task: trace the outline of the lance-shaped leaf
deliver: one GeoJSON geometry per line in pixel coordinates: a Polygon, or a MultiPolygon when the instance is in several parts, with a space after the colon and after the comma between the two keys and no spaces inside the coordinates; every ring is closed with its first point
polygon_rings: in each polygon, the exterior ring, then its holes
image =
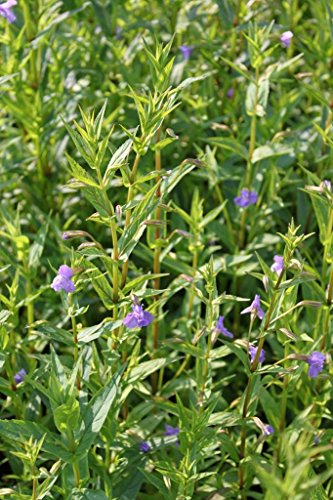
{"type": "Polygon", "coordinates": [[[54,457],[62,459],[66,462],[70,462],[73,458],[72,454],[63,447],[57,438],[57,435],[48,430],[47,428],[37,423],[18,420],[0,420],[0,435],[7,439],[22,443],[23,442],[27,442],[32,436],[34,440],[40,441],[45,436],[45,438],[42,444],[41,449],[54,457]]]}
{"type": "Polygon", "coordinates": [[[146,228],[144,221],[150,218],[151,214],[153,213],[159,202],[158,198],[155,196],[156,186],[154,186],[145,196],[141,202],[137,205],[132,214],[132,220],[130,225],[124,229],[124,231],[119,241],[119,259],[125,261],[127,260],[135,247],[138,243],[142,235],[146,228]]]}
{"type": "Polygon", "coordinates": [[[83,412],[82,418],[83,422],[79,433],[80,437],[79,443],[75,453],[77,457],[88,452],[89,448],[93,444],[105,421],[116,396],[119,383],[123,369],[123,367],[118,373],[109,380],[105,387],[103,387],[99,390],[88,404],[83,412]]]}

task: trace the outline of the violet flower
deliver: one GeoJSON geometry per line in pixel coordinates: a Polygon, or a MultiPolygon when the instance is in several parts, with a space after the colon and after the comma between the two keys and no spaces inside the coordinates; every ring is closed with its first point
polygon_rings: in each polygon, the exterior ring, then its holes
{"type": "Polygon", "coordinates": [[[281,34],[283,35],[280,36],[280,40],[283,45],[287,48],[290,46],[291,40],[293,37],[294,36],[292,32],[291,31],[287,31],[281,34]]]}
{"type": "Polygon", "coordinates": [[[324,180],[323,183],[330,192],[331,190],[331,182],[328,180],[324,180]]]}
{"type": "Polygon", "coordinates": [[[266,436],[272,435],[275,432],[274,427],[268,424],[266,425],[264,425],[263,431],[263,435],[266,436]]]}
{"type": "Polygon", "coordinates": [[[178,435],[180,431],[179,427],[174,427],[167,424],[165,424],[165,436],[176,436],[178,435]]]}
{"type": "Polygon", "coordinates": [[[75,285],[71,279],[73,277],[74,273],[72,269],[69,266],[65,265],[61,265],[58,271],[58,274],[54,279],[51,285],[51,288],[57,292],[61,290],[63,290],[67,293],[73,293],[75,290],[75,285]]]}
{"type": "Polygon", "coordinates": [[[255,191],[251,191],[247,189],[242,189],[241,192],[240,196],[234,198],[234,203],[238,206],[242,208],[244,208],[252,204],[256,203],[258,199],[258,195],[255,191]]]}
{"type": "Polygon", "coordinates": [[[269,268],[279,276],[283,270],[284,264],[284,260],[282,256],[276,255],[275,255],[273,259],[274,260],[274,264],[269,268]]]}
{"type": "Polygon", "coordinates": [[[143,307],[138,303],[136,298],[132,307],[132,312],[126,315],[126,316],[123,320],[123,324],[130,329],[139,327],[139,328],[147,326],[154,320],[154,316],[148,312],[143,310],[143,307]]]}
{"type": "Polygon", "coordinates": [[[265,314],[264,313],[261,307],[260,302],[260,295],[256,294],[254,299],[251,305],[243,310],[242,310],[240,314],[243,314],[250,313],[254,315],[254,317],[258,316],[261,320],[263,319],[265,314]]]}
{"type": "MultiPolygon", "coordinates": [[[[254,362],[258,348],[250,344],[249,347],[249,354],[250,356],[251,364],[254,362]]],[[[259,363],[263,363],[265,359],[265,352],[263,348],[260,353],[258,361],[259,363]]]]}
{"type": "Polygon", "coordinates": [[[151,449],[151,447],[147,441],[142,441],[139,446],[140,451],[144,453],[146,453],[150,451],[151,449]]]}
{"type": "Polygon", "coordinates": [[[14,376],[14,381],[16,385],[22,382],[24,382],[23,381],[27,375],[27,371],[26,373],[25,369],[20,369],[14,376]]]}
{"type": "Polygon", "coordinates": [[[16,17],[14,13],[13,13],[11,9],[16,5],[17,5],[17,1],[15,0],[9,0],[4,3],[0,4],[0,15],[4,17],[9,23],[13,23],[16,19],[16,17]]]}
{"type": "Polygon", "coordinates": [[[188,61],[190,57],[193,50],[193,47],[185,45],[181,45],[179,48],[179,49],[181,52],[185,61],[188,61]]]}
{"type": "Polygon", "coordinates": [[[233,88],[229,88],[226,95],[227,95],[227,96],[230,100],[234,95],[234,90],[233,88]]]}
{"type": "Polygon", "coordinates": [[[313,351],[308,357],[306,361],[309,365],[308,376],[311,378],[316,378],[321,371],[322,371],[326,356],[322,353],[318,351],[313,351]]]}
{"type": "Polygon", "coordinates": [[[234,335],[229,331],[227,329],[224,325],[224,316],[219,316],[218,320],[216,324],[216,330],[220,333],[226,337],[233,338],[234,338],[234,335]]]}

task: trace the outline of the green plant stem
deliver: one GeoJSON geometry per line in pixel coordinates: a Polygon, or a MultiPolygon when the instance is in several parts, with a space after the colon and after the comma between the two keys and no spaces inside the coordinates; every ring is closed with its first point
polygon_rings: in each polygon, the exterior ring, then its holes
{"type": "MultiPolygon", "coordinates": [[[[260,74],[259,67],[257,67],[255,73],[255,82],[256,88],[254,98],[254,104],[252,117],[251,121],[250,136],[247,164],[246,168],[245,185],[246,188],[250,189],[251,185],[252,175],[252,158],[256,143],[257,116],[256,113],[258,101],[259,83],[259,76],[260,74]]],[[[242,211],[238,241],[239,250],[244,247],[245,236],[246,214],[246,209],[242,211]]]]}
{"type": "MultiPolygon", "coordinates": [[[[34,322],[34,304],[32,300],[30,302],[30,299],[27,305],[27,322],[29,326],[28,329],[28,334],[32,333],[31,332],[31,326],[34,322]]],[[[26,295],[29,297],[31,295],[32,291],[31,283],[30,279],[28,279],[26,285],[26,295]]]]}
{"type": "MultiPolygon", "coordinates": [[[[234,243],[234,237],[233,228],[229,214],[227,207],[225,205],[222,212],[225,218],[226,224],[228,229],[228,233],[231,239],[231,243],[235,244],[234,243]]],[[[216,184],[215,189],[218,200],[220,204],[224,203],[224,198],[222,194],[222,192],[218,184],[216,184]]]]}
{"type": "MultiPolygon", "coordinates": [[[[78,350],[79,352],[78,343],[78,336],[76,319],[72,311],[70,314],[72,328],[74,345],[74,350],[73,354],[74,360],[74,364],[76,365],[78,361],[78,350]]],[[[81,388],[81,379],[80,370],[79,368],[76,381],[77,389],[80,390],[81,388]]],[[[68,298],[69,310],[73,305],[73,301],[71,293],[70,295],[69,293],[68,298]]]]}
{"type": "MultiPolygon", "coordinates": [[[[67,430],[67,434],[69,446],[69,451],[74,454],[75,452],[75,442],[73,432],[72,430],[68,428],[67,430]]],[[[73,465],[73,469],[75,480],[75,484],[77,488],[79,488],[81,479],[80,478],[80,473],[78,464],[75,460],[72,465],[73,465]]]]}
{"type": "MultiPolygon", "coordinates": [[[[160,227],[158,224],[155,229],[155,242],[157,242],[157,245],[154,249],[153,274],[160,274],[160,259],[161,249],[158,243],[160,236],[160,227]]],[[[158,348],[159,323],[156,319],[153,323],[153,348],[155,352],[158,348]]],[[[160,173],[161,171],[161,152],[158,148],[155,152],[155,170],[160,173]]],[[[161,195],[160,180],[160,176],[158,176],[157,181],[157,189],[155,195],[156,199],[160,199],[161,195]]],[[[159,222],[161,219],[161,209],[159,204],[156,209],[155,216],[155,220],[159,222]]],[[[159,290],[160,286],[160,277],[155,277],[153,286],[155,290],[159,290]]],[[[161,129],[159,128],[157,132],[157,136],[156,140],[157,144],[160,141],[161,129]]],[[[157,294],[154,298],[155,302],[159,301],[157,294]]]]}
{"type": "MultiPolygon", "coordinates": [[[[260,354],[263,348],[265,337],[262,335],[259,339],[258,347],[256,353],[254,360],[250,367],[251,373],[249,377],[248,382],[246,389],[244,401],[242,414],[243,422],[241,433],[241,437],[240,454],[241,459],[244,459],[246,455],[246,421],[250,399],[251,392],[252,386],[252,381],[253,373],[256,371],[259,361],[260,354]]],[[[282,281],[284,274],[285,270],[284,267],[280,274],[273,290],[273,294],[268,311],[267,310],[264,326],[262,332],[263,335],[269,328],[271,319],[274,309],[278,295],[279,287],[282,281]]],[[[240,491],[243,491],[245,479],[244,474],[244,470],[242,466],[240,466],[239,473],[239,481],[240,491]]]]}
{"type": "MultiPolygon", "coordinates": [[[[160,234],[160,227],[158,224],[155,229],[155,241],[156,245],[154,249],[153,272],[155,274],[160,274],[160,262],[161,248],[159,244],[160,234]]],[[[158,318],[155,319],[152,326],[153,346],[153,357],[158,349],[159,339],[159,323],[158,318]]],[[[155,170],[160,173],[161,171],[161,152],[159,148],[155,152],[155,170]]],[[[156,393],[159,375],[158,372],[154,372],[151,377],[153,394],[156,393]]],[[[155,197],[159,200],[161,196],[160,179],[160,174],[157,179],[157,187],[155,197]]],[[[155,212],[155,220],[160,222],[161,218],[161,207],[158,205],[155,212]]],[[[160,277],[154,278],[153,286],[154,290],[160,290],[160,277]]],[[[156,143],[159,143],[161,135],[161,128],[159,128],[157,132],[156,143]]],[[[154,301],[156,305],[158,301],[158,295],[154,295],[154,301]]],[[[155,306],[156,316],[158,316],[157,306],[155,306]]]]}
{"type": "Polygon", "coordinates": [[[26,306],[27,317],[28,331],[28,335],[30,335],[32,331],[31,325],[34,323],[34,304],[33,300],[30,300],[29,297],[31,297],[32,293],[32,285],[29,273],[29,265],[27,260],[25,256],[23,261],[25,274],[26,274],[26,287],[25,285],[26,297],[28,298],[28,302],[26,306]]]}
{"type": "Polygon", "coordinates": [[[32,483],[32,495],[31,499],[33,500],[37,500],[37,491],[38,483],[36,475],[36,468],[34,464],[32,466],[32,478],[33,476],[32,483]]]}
{"type": "Polygon", "coordinates": [[[190,293],[188,311],[188,318],[191,318],[193,308],[194,300],[194,295],[195,279],[197,271],[198,263],[198,251],[196,245],[193,251],[192,267],[193,271],[192,281],[190,289],[190,293]]]}
{"type": "Polygon", "coordinates": [[[202,383],[199,394],[198,399],[199,414],[203,413],[204,405],[204,395],[206,387],[208,374],[210,357],[212,346],[212,334],[213,312],[213,307],[212,303],[213,301],[213,297],[211,293],[209,295],[208,314],[209,314],[207,323],[208,327],[208,338],[206,351],[204,361],[202,377],[202,383]]]}
{"type": "Polygon", "coordinates": [[[329,252],[330,252],[332,236],[333,220],[333,210],[331,207],[329,210],[328,224],[327,226],[326,235],[324,249],[323,263],[322,270],[322,278],[325,284],[326,278],[327,267],[329,252]]]}
{"type": "MultiPolygon", "coordinates": [[[[128,191],[127,199],[127,203],[131,202],[134,196],[134,185],[136,178],[136,176],[140,159],[141,158],[139,154],[136,154],[130,177],[130,183],[128,191]]],[[[128,260],[122,265],[122,272],[121,289],[125,286],[127,278],[129,262],[128,260]]],[[[131,221],[131,209],[127,209],[126,214],[125,224],[125,228],[127,228],[131,221]]]]}
{"type": "Polygon", "coordinates": [[[97,175],[99,183],[100,188],[107,205],[110,219],[110,228],[113,250],[112,259],[113,257],[113,270],[112,274],[113,294],[113,301],[115,305],[113,312],[113,319],[116,320],[118,316],[117,305],[119,298],[119,272],[118,268],[119,260],[118,239],[117,234],[117,224],[114,218],[114,209],[112,204],[108,197],[106,190],[104,186],[102,177],[101,173],[99,169],[97,169],[97,175]]]}

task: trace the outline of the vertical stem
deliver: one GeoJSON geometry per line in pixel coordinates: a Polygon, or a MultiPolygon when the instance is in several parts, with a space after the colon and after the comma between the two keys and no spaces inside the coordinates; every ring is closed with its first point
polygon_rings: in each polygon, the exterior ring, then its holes
{"type": "Polygon", "coordinates": [[[256,113],[258,103],[259,85],[259,67],[256,67],[255,78],[255,82],[256,88],[254,98],[254,105],[251,123],[249,148],[246,173],[245,187],[249,188],[251,184],[252,164],[252,158],[255,147],[256,139],[257,116],[256,113]]]}
{"type": "MultiPolygon", "coordinates": [[[[161,249],[157,241],[160,239],[160,227],[158,224],[155,229],[155,242],[157,242],[157,246],[155,246],[154,250],[153,273],[158,275],[160,272],[160,259],[161,249]]],[[[159,327],[159,323],[157,319],[155,319],[152,326],[153,342],[153,351],[155,354],[158,348],[159,327]]],[[[161,172],[161,152],[159,148],[155,152],[155,169],[157,172],[161,172]]],[[[152,375],[152,387],[153,393],[156,393],[158,380],[158,372],[154,372],[152,375]]],[[[160,176],[158,176],[157,181],[157,189],[155,195],[155,197],[159,200],[161,196],[160,180],[160,176]]],[[[155,220],[159,223],[161,219],[161,209],[159,204],[156,209],[155,216],[155,220]]],[[[160,278],[156,277],[154,280],[153,286],[155,290],[159,290],[160,286],[160,278]]],[[[160,142],[161,132],[161,128],[157,130],[156,143],[160,142]]],[[[158,300],[158,296],[154,294],[154,302],[156,303],[158,300]]]]}
{"type": "MultiPolygon", "coordinates": [[[[224,215],[229,234],[232,241],[233,244],[234,242],[234,237],[233,228],[229,214],[227,207],[228,206],[224,206],[223,211],[223,215],[224,215]]],[[[218,200],[221,205],[224,201],[224,199],[220,188],[218,184],[216,184],[215,189],[218,200]]]]}
{"type": "MultiPolygon", "coordinates": [[[[159,245],[157,245],[154,250],[153,274],[160,274],[160,257],[161,249],[159,245]]],[[[159,324],[156,319],[153,324],[153,349],[156,351],[158,347],[158,342],[159,324]]],[[[161,152],[158,148],[155,152],[155,169],[157,172],[161,172],[161,152]]],[[[157,189],[155,195],[156,198],[160,199],[161,195],[160,180],[160,175],[157,179],[157,189]]],[[[155,216],[155,220],[159,222],[161,219],[161,209],[159,204],[156,209],[155,216]]],[[[155,229],[155,243],[160,239],[160,227],[158,224],[155,229]]],[[[154,279],[154,289],[157,290],[160,288],[160,278],[158,277],[154,279]]],[[[161,132],[161,128],[158,128],[156,142],[157,144],[160,140],[161,132]]],[[[158,296],[154,296],[154,300],[157,301],[158,300],[158,296]]]]}
{"type": "MultiPolygon", "coordinates": [[[[134,185],[136,178],[137,171],[140,159],[141,158],[139,154],[136,154],[135,160],[133,166],[130,178],[130,185],[128,191],[127,199],[127,203],[133,200],[134,194],[134,185]]],[[[122,274],[121,289],[125,286],[127,278],[129,262],[128,260],[122,265],[122,274]]],[[[126,212],[125,227],[126,229],[129,225],[131,220],[131,211],[129,208],[126,212]]]]}
{"type": "Polygon", "coordinates": [[[208,319],[207,323],[208,327],[208,339],[206,352],[204,362],[202,378],[202,383],[198,398],[199,415],[203,412],[204,406],[204,395],[207,382],[207,377],[209,368],[209,364],[210,356],[212,345],[212,335],[213,313],[213,308],[212,304],[213,298],[212,293],[209,294],[208,315],[208,319]]]}
{"type": "Polygon", "coordinates": [[[332,233],[333,223],[333,209],[331,208],[330,207],[329,212],[328,224],[327,226],[325,242],[324,249],[323,263],[322,270],[322,278],[325,283],[325,281],[327,268],[327,263],[331,246],[332,233]]]}
{"type": "MultiPolygon", "coordinates": [[[[246,421],[250,399],[252,384],[253,373],[256,371],[259,361],[260,354],[263,348],[265,338],[263,335],[259,340],[258,346],[255,357],[252,364],[250,368],[251,372],[246,389],[243,408],[242,415],[243,419],[243,423],[241,433],[241,438],[240,455],[242,459],[246,457],[246,421]]],[[[270,325],[271,318],[275,305],[278,295],[278,290],[281,283],[284,275],[285,269],[283,268],[281,272],[273,290],[273,294],[268,311],[267,311],[264,325],[262,333],[265,333],[268,329],[270,325]]],[[[240,490],[243,491],[245,479],[244,474],[244,470],[242,466],[240,466],[239,473],[239,482],[240,490]]]]}
{"type": "MultiPolygon", "coordinates": [[[[76,365],[78,361],[78,336],[76,319],[74,315],[73,316],[73,311],[69,311],[70,313],[71,322],[73,335],[74,345],[74,351],[73,355],[74,359],[74,364],[76,365]]],[[[81,389],[81,381],[80,368],[78,371],[76,383],[78,391],[79,390],[81,389]]],[[[73,305],[72,295],[70,293],[68,296],[69,309],[71,309],[73,305]]]]}
{"type": "Polygon", "coordinates": [[[188,318],[190,318],[192,314],[193,305],[194,299],[194,292],[195,282],[194,282],[196,275],[198,264],[198,252],[196,246],[194,249],[192,264],[193,272],[193,280],[190,289],[190,294],[188,312],[188,318]]]}
{"type": "MultiPolygon", "coordinates": [[[[26,296],[28,299],[30,295],[31,297],[32,291],[32,286],[30,277],[28,261],[27,260],[25,255],[24,257],[24,261],[23,261],[25,273],[26,275],[26,283],[25,288],[26,296]]],[[[30,335],[31,331],[32,330],[30,326],[34,323],[34,302],[31,300],[29,300],[26,306],[27,317],[28,331],[28,335],[30,335]]]]}
{"type": "Polygon", "coordinates": [[[36,474],[36,468],[34,463],[32,466],[32,495],[31,500],[37,500],[37,488],[38,484],[36,474]]]}
{"type": "MultiPolygon", "coordinates": [[[[75,452],[75,442],[73,432],[72,430],[68,428],[67,430],[67,434],[69,446],[69,450],[73,453],[75,452]]],[[[80,473],[79,469],[78,464],[77,462],[73,462],[73,471],[75,479],[75,484],[78,489],[80,486],[80,473]]]]}
{"type": "Polygon", "coordinates": [[[117,224],[113,217],[114,215],[114,209],[112,204],[109,199],[103,183],[102,175],[99,169],[97,169],[97,175],[101,191],[109,210],[108,210],[110,218],[110,229],[112,241],[113,251],[112,257],[114,262],[113,263],[112,282],[113,280],[113,301],[115,305],[113,312],[113,319],[116,320],[118,315],[117,308],[117,304],[119,297],[119,285],[118,264],[119,254],[118,245],[117,228],[117,224]]]}
{"type": "MultiPolygon", "coordinates": [[[[254,104],[252,118],[251,120],[250,137],[248,156],[246,170],[245,183],[245,187],[249,189],[251,187],[252,173],[252,158],[256,143],[257,114],[256,113],[258,101],[259,83],[259,67],[256,67],[255,74],[255,82],[256,88],[254,98],[254,104]]],[[[246,209],[242,211],[241,220],[239,235],[239,249],[242,249],[244,245],[245,234],[246,214],[246,209]]]]}

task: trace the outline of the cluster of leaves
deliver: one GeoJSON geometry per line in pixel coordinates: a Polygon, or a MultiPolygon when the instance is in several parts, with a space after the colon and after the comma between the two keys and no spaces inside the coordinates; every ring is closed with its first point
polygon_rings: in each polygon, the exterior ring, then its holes
{"type": "Polygon", "coordinates": [[[329,0],[293,2],[229,0],[116,1],[112,0],[21,0],[15,8],[17,20],[11,25],[1,16],[0,53],[1,148],[0,269],[3,286],[0,295],[0,412],[1,498],[107,499],[275,498],[330,498],[333,493],[331,406],[332,369],[330,364],[333,285],[333,197],[331,189],[333,155],[331,86],[332,10],[329,0]],[[147,328],[129,329],[122,323],[136,299],[156,317],[147,328]],[[62,263],[74,269],[75,294],[56,293],[49,286],[62,263]],[[324,371],[313,381],[307,376],[307,356],[316,350],[325,353],[324,371]],[[259,293],[266,314],[262,322],[239,313],[259,293]],[[258,202],[242,209],[233,202],[243,187],[258,193],[258,202]],[[249,342],[266,351],[265,363],[249,362],[249,342]],[[215,330],[220,314],[234,335],[233,341],[215,330]],[[283,256],[284,268],[280,275],[270,268],[275,254],[283,256]],[[295,35],[288,49],[278,40],[287,29],[295,35]],[[167,436],[165,424],[180,430],[177,436],[167,436]],[[189,58],[179,48],[191,47],[189,58]],[[264,432],[268,424],[274,428],[274,434],[264,432]],[[16,378],[21,369],[28,375],[16,378]]]}

